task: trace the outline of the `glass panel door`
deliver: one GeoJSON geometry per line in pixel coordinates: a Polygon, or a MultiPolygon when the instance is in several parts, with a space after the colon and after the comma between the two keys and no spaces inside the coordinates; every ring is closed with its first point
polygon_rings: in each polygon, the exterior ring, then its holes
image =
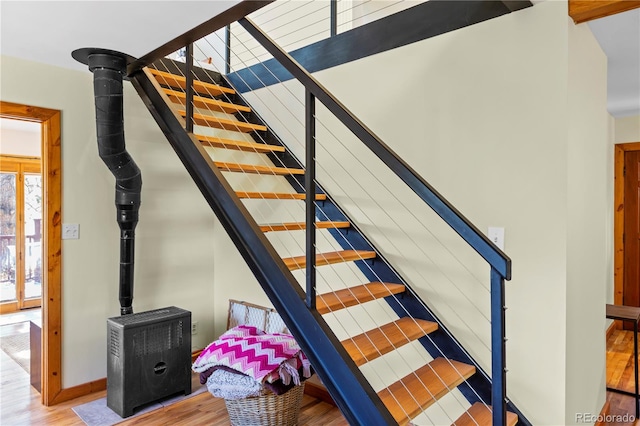
{"type": "Polygon", "coordinates": [[[0,302],[7,302],[17,300],[16,275],[16,240],[17,242],[16,234],[17,198],[16,173],[4,172],[0,174],[0,302]]]}
{"type": "Polygon", "coordinates": [[[42,294],[42,186],[42,177],[38,174],[25,174],[24,179],[24,252],[25,256],[24,273],[25,278],[24,283],[24,299],[29,299],[40,298],[42,294]]]}
{"type": "Polygon", "coordinates": [[[42,180],[40,173],[40,159],[34,158],[0,156],[0,271],[0,310],[5,313],[21,309],[41,306],[42,284],[42,180]]]}

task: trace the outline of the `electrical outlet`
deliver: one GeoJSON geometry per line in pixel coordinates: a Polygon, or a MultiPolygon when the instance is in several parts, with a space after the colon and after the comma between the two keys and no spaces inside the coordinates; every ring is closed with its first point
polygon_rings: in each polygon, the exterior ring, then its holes
{"type": "Polygon", "coordinates": [[[62,239],[79,239],[79,224],[73,224],[63,223],[62,226],[62,236],[61,234],[62,239]]]}
{"type": "Polygon", "coordinates": [[[198,322],[194,321],[191,325],[191,333],[192,335],[196,335],[198,332],[198,322]]]}

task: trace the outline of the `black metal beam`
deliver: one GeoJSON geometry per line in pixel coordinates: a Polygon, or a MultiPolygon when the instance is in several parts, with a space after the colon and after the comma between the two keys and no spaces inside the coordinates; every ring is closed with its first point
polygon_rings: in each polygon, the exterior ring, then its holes
{"type": "Polygon", "coordinates": [[[315,124],[315,98],[308,90],[305,93],[305,192],[306,196],[305,200],[306,242],[306,296],[307,306],[311,309],[315,309],[316,305],[316,230],[315,215],[316,211],[315,202],[316,187],[315,182],[316,167],[315,148],[316,125],[315,124]]]}
{"type": "Polygon", "coordinates": [[[273,2],[275,0],[243,0],[243,1],[194,28],[166,43],[143,56],[129,65],[127,69],[127,75],[131,75],[141,69],[189,44],[194,42],[257,10],[273,2]]]}
{"type": "Polygon", "coordinates": [[[336,35],[337,35],[337,0],[331,0],[330,3],[330,36],[332,37],[336,35]]]}
{"type": "Polygon", "coordinates": [[[491,372],[492,382],[492,405],[493,411],[492,422],[493,426],[502,426],[506,425],[506,412],[507,408],[506,391],[506,347],[505,343],[506,335],[505,326],[506,322],[505,315],[505,290],[504,279],[493,267],[491,270],[491,338],[492,368],[491,372]]]}
{"type": "Polygon", "coordinates": [[[527,0],[502,0],[502,3],[508,8],[510,12],[514,12],[525,8],[531,7],[532,5],[531,1],[527,0]]]}
{"type": "Polygon", "coordinates": [[[231,28],[230,24],[225,27],[225,75],[230,73],[231,63],[231,28]]]}
{"type": "Polygon", "coordinates": [[[244,206],[206,152],[199,141],[185,132],[181,121],[166,104],[149,76],[142,70],[131,76],[131,82],[181,160],[201,192],[250,268],[276,309],[307,356],[349,423],[353,425],[380,425],[395,424],[393,418],[371,386],[351,359],[340,342],[317,311],[308,309],[304,301],[305,295],[298,283],[244,206]]]}
{"type": "Polygon", "coordinates": [[[193,119],[194,110],[193,101],[194,95],[193,80],[193,43],[189,43],[186,47],[185,69],[186,87],[186,112],[185,119],[186,123],[185,130],[190,133],[192,133],[194,124],[193,119]]]}
{"type": "Polygon", "coordinates": [[[278,46],[248,18],[242,18],[238,22],[297,79],[319,100],[357,137],[447,223],[493,267],[507,280],[511,278],[511,260],[476,227],[401,158],[383,142],[288,54],[278,46]]]}

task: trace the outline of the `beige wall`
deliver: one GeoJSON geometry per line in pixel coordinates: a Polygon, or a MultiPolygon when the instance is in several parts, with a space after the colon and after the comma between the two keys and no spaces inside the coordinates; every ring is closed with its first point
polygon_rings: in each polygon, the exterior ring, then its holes
{"type": "Polygon", "coordinates": [[[632,116],[628,117],[620,118],[615,119],[614,123],[615,129],[615,143],[640,142],[640,116],[632,116]]]}
{"type": "Polygon", "coordinates": [[[605,108],[607,100],[607,59],[586,24],[575,26],[569,23],[569,89],[568,108],[569,112],[568,137],[567,243],[566,374],[566,425],[577,424],[576,413],[599,413],[598,408],[604,404],[604,390],[606,386],[606,373],[604,368],[594,368],[606,364],[604,342],[606,289],[612,284],[612,201],[610,197],[613,182],[611,178],[612,163],[609,136],[609,116],[605,108]]]}
{"type": "MultiPolygon", "coordinates": [[[[106,377],[106,318],[119,315],[118,289],[119,231],[115,218],[114,195],[114,178],[97,155],[91,72],[73,71],[3,56],[0,85],[2,100],[62,110],[62,130],[63,222],[80,223],[80,240],[63,240],[62,290],[63,310],[63,387],[69,387],[106,377]]],[[[213,287],[214,265],[211,259],[214,248],[215,219],[209,208],[130,84],[125,83],[125,130],[128,150],[142,170],[143,182],[142,203],[137,231],[134,306],[136,312],[173,305],[193,311],[193,319],[200,323],[200,333],[194,337],[194,347],[202,347],[213,339],[213,287]]]]}

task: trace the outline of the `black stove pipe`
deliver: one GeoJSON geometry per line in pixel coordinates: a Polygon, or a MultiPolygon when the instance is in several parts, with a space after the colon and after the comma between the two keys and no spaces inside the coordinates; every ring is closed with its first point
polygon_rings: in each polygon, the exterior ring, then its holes
{"type": "Polygon", "coordinates": [[[121,53],[102,49],[81,49],[73,52],[72,57],[88,65],[94,76],[94,95],[98,148],[100,157],[116,178],[115,193],[115,202],[117,210],[117,221],[120,228],[120,255],[119,296],[121,316],[133,313],[132,303],[133,297],[135,230],[139,217],[138,213],[141,200],[142,179],[140,170],[126,150],[124,135],[123,92],[123,77],[126,73],[127,62],[131,58],[121,53]]]}

